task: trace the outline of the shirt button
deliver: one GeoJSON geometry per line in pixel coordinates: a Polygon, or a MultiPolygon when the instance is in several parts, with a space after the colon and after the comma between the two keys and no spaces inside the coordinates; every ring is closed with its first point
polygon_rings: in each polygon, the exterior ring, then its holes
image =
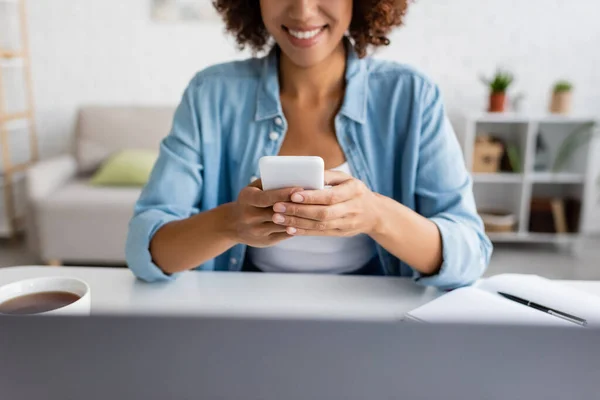
{"type": "Polygon", "coordinates": [[[281,126],[283,125],[283,121],[280,117],[276,117],[278,118],[275,118],[274,122],[277,126],[281,126]]]}
{"type": "Polygon", "coordinates": [[[280,135],[279,133],[275,132],[271,132],[269,136],[269,137],[271,141],[275,141],[279,139],[280,135]]]}
{"type": "Polygon", "coordinates": [[[238,261],[236,258],[232,258],[231,257],[230,262],[232,265],[237,265],[238,261]]]}

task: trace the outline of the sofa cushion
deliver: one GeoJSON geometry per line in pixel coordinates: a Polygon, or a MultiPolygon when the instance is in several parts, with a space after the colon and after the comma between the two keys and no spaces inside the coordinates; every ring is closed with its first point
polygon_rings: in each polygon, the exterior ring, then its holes
{"type": "Polygon", "coordinates": [[[134,149],[130,150],[124,150],[110,157],[93,176],[90,183],[95,186],[112,186],[141,187],[145,185],[148,181],[158,156],[158,152],[153,150],[147,150],[134,149]]]}
{"type": "Polygon", "coordinates": [[[124,251],[129,221],[132,217],[135,204],[141,193],[141,188],[95,187],[85,180],[79,180],[69,183],[51,196],[38,201],[34,206],[39,227],[42,255],[43,259],[56,259],[106,263],[125,263],[124,251]]]}
{"type": "Polygon", "coordinates": [[[76,156],[80,172],[89,174],[98,168],[105,159],[117,151],[125,149],[147,149],[158,150],[161,140],[169,134],[171,128],[175,110],[175,107],[107,107],[96,106],[82,108],[79,113],[76,134],[76,156]]]}

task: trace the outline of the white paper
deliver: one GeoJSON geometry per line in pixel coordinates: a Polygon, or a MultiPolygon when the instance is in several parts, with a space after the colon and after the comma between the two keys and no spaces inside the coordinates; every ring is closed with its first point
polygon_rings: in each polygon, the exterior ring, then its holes
{"type": "Polygon", "coordinates": [[[595,327],[600,327],[600,297],[567,286],[536,275],[502,274],[482,281],[476,285],[480,289],[484,290],[490,293],[502,292],[513,295],[544,306],[550,308],[576,316],[587,320],[588,326],[595,327]]]}
{"type": "Polygon", "coordinates": [[[408,313],[406,317],[427,322],[501,324],[554,325],[580,327],[574,323],[507,299],[501,296],[496,292],[502,292],[519,297],[532,302],[585,319],[590,327],[600,327],[600,297],[587,293],[535,275],[505,274],[482,280],[472,287],[458,289],[408,313]]]}
{"type": "Polygon", "coordinates": [[[490,293],[474,287],[469,287],[456,290],[444,295],[433,301],[408,313],[407,317],[425,322],[444,323],[475,323],[479,324],[550,325],[578,327],[577,325],[526,306],[514,302],[508,301],[499,295],[490,293]]]}

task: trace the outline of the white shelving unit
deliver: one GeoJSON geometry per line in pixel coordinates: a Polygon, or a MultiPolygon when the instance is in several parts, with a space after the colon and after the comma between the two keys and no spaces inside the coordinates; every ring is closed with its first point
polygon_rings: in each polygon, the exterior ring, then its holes
{"type": "MultiPolygon", "coordinates": [[[[516,147],[520,156],[521,163],[519,172],[503,172],[487,174],[473,174],[474,190],[478,210],[502,209],[513,213],[519,218],[514,232],[500,233],[489,233],[490,240],[497,243],[551,243],[563,245],[577,245],[585,232],[581,230],[595,202],[592,188],[595,183],[592,168],[591,144],[579,147],[561,171],[536,170],[536,149],[539,135],[541,135],[548,151],[550,169],[553,164],[563,140],[579,128],[596,121],[592,118],[555,116],[529,116],[517,114],[498,114],[484,113],[466,117],[463,148],[468,169],[472,172],[473,160],[473,153],[476,137],[483,134],[495,136],[516,147]],[[567,198],[576,199],[581,202],[579,225],[579,231],[568,233],[539,233],[530,231],[531,201],[535,198],[567,198]]],[[[598,125],[592,128],[598,134],[598,125]]]]}

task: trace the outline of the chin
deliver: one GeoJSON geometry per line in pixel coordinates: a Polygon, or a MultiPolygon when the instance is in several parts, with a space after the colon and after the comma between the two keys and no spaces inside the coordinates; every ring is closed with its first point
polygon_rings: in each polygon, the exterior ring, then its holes
{"type": "Polygon", "coordinates": [[[336,46],[328,43],[323,43],[310,49],[299,49],[284,42],[284,45],[280,44],[281,51],[297,66],[303,68],[309,68],[317,65],[321,63],[325,60],[336,50],[336,46]]]}

